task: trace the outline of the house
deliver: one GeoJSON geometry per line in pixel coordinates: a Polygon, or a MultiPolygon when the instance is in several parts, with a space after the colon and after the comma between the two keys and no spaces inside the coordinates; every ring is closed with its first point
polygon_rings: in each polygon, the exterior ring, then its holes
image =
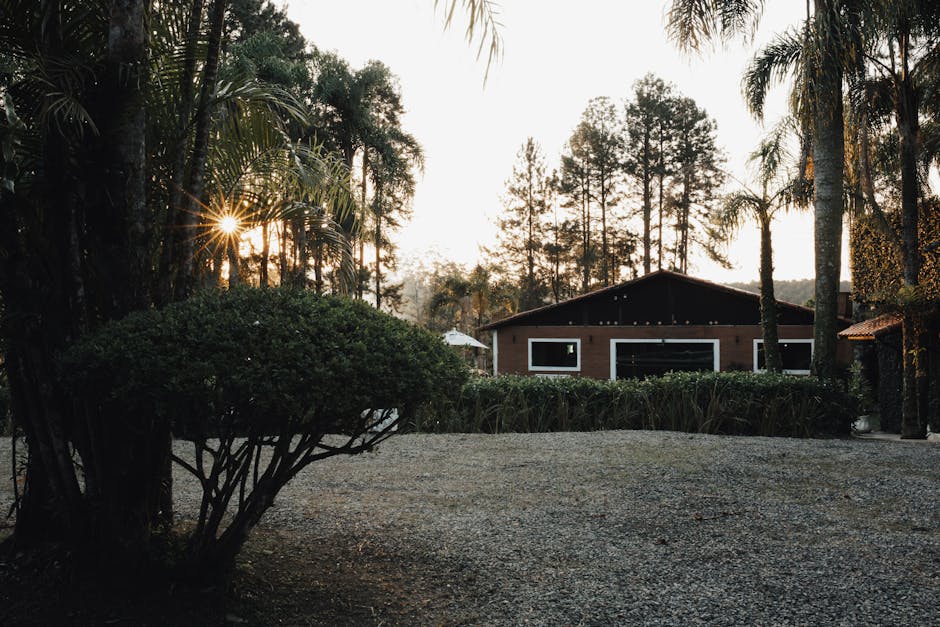
{"type": "MultiPolygon", "coordinates": [[[[639,377],[680,370],[763,370],[763,346],[758,295],[670,271],[657,271],[636,279],[560,302],[520,313],[481,327],[492,332],[493,374],[526,374],[544,376],[580,376],[604,379],[639,377]]],[[[813,347],[813,310],[799,305],[778,302],[778,326],[785,371],[794,374],[809,374],[813,347]]],[[[840,340],[838,362],[846,367],[852,359],[847,341],[840,340]]],[[[852,323],[846,318],[840,318],[841,329],[852,323]]],[[[840,302],[849,306],[846,294],[840,302]]]]}

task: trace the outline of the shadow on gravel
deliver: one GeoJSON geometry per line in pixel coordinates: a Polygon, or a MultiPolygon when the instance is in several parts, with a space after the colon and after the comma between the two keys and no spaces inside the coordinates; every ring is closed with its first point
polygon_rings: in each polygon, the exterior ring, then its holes
{"type": "Polygon", "coordinates": [[[388,555],[371,542],[352,542],[348,537],[302,538],[283,531],[261,529],[245,547],[232,580],[223,585],[197,588],[175,586],[134,587],[114,581],[102,582],[71,572],[62,566],[65,557],[52,548],[27,554],[19,553],[0,558],[0,625],[337,625],[446,624],[456,620],[451,610],[461,604],[452,587],[433,574],[438,568],[428,568],[409,556],[388,555]]]}

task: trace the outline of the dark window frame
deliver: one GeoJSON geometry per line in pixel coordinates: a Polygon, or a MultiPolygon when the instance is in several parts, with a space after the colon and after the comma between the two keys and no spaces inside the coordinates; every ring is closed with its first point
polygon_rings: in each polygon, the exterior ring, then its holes
{"type": "Polygon", "coordinates": [[[617,380],[617,344],[709,344],[713,347],[712,354],[712,371],[716,372],[720,371],[720,340],[716,338],[645,338],[641,339],[623,338],[615,338],[610,340],[610,376],[611,380],[617,380]]]}
{"type": "MultiPolygon", "coordinates": [[[[766,372],[766,368],[759,368],[759,356],[762,352],[759,347],[763,345],[763,338],[758,338],[753,340],[753,372],[766,372]]],[[[810,365],[814,351],[814,340],[810,338],[792,338],[790,339],[779,339],[778,341],[782,348],[785,344],[809,344],[810,348],[810,365]]],[[[810,368],[804,369],[787,368],[785,363],[783,373],[797,375],[811,375],[810,368]]]]}
{"type": "Polygon", "coordinates": [[[529,338],[527,345],[527,356],[528,370],[534,372],[579,372],[581,369],[581,338],[539,338],[529,338]],[[574,366],[556,366],[537,364],[533,362],[533,343],[574,344],[576,361],[574,366]]]}

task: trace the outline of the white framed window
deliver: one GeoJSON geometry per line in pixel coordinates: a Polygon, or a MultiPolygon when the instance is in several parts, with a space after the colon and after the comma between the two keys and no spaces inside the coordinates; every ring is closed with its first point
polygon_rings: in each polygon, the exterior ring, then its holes
{"type": "MultiPolygon", "coordinates": [[[[804,375],[809,375],[814,347],[814,339],[782,339],[778,341],[783,365],[783,372],[787,374],[804,375]]],[[[765,372],[763,339],[754,339],[753,344],[753,372],[765,372]]]]}
{"type": "Polygon", "coordinates": [[[671,371],[720,371],[720,341],[716,339],[701,339],[655,338],[653,339],[612,339],[610,351],[610,376],[612,380],[627,378],[640,378],[648,376],[659,376],[671,371]]]}
{"type": "Polygon", "coordinates": [[[581,340],[577,338],[528,338],[528,370],[533,371],[572,372],[581,371],[581,340]]]}

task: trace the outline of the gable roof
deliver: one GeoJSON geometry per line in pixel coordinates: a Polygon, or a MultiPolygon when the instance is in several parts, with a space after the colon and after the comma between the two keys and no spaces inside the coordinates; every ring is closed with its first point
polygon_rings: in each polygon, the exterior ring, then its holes
{"type": "MultiPolygon", "coordinates": [[[[604,288],[557,303],[522,312],[482,326],[481,330],[495,329],[511,325],[537,325],[552,326],[575,325],[679,325],[690,324],[699,325],[760,324],[760,295],[667,270],[659,270],[624,283],[604,288]]],[[[778,300],[778,318],[780,324],[797,325],[812,325],[815,311],[803,306],[778,300]]],[[[849,326],[850,320],[840,319],[842,325],[849,326]]]]}

